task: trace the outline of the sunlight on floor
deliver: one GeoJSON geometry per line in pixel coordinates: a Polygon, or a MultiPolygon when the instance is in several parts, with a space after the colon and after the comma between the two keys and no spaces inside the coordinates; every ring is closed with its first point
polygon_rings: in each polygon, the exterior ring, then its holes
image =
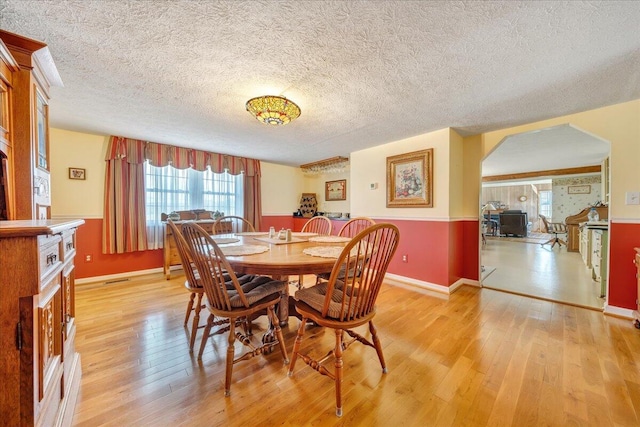
{"type": "Polygon", "coordinates": [[[557,246],[552,249],[547,245],[543,246],[536,244],[496,240],[490,240],[481,249],[481,263],[486,266],[494,266],[496,270],[488,273],[486,268],[482,275],[482,283],[484,287],[501,290],[597,309],[602,309],[605,299],[599,297],[600,284],[591,279],[591,272],[582,261],[581,255],[577,252],[567,252],[564,245],[560,250],[557,246]]]}

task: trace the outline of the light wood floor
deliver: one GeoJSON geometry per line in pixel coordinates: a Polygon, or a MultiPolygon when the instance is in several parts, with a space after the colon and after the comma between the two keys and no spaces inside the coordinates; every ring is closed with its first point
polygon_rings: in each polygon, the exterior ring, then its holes
{"type": "MultiPolygon", "coordinates": [[[[302,363],[297,364],[294,377],[288,378],[279,352],[235,364],[230,397],[224,398],[223,385],[226,338],[218,337],[208,344],[201,364],[188,351],[188,333],[182,325],[187,299],[180,276],[167,282],[160,275],[118,284],[78,286],[76,293],[77,347],[82,357],[83,377],[74,419],[75,426],[255,426],[259,425],[370,426],[558,426],[573,425],[606,426],[640,426],[640,332],[628,321],[589,310],[466,285],[449,297],[390,286],[384,287],[378,299],[377,324],[389,371],[383,376],[374,350],[355,343],[345,354],[344,417],[334,417],[334,384],[302,363]]],[[[333,332],[310,326],[302,346],[317,348],[317,354],[323,354],[333,345],[333,332]]],[[[298,320],[292,317],[284,330],[287,348],[290,353],[298,320]]],[[[253,329],[258,338],[265,324],[260,318],[253,329]]]]}
{"type": "Polygon", "coordinates": [[[485,287],[538,297],[554,301],[563,302],[594,309],[602,310],[605,300],[600,297],[600,284],[591,279],[591,270],[587,269],[579,252],[567,252],[566,246],[552,248],[548,245],[543,246],[532,243],[521,243],[496,239],[488,240],[481,250],[481,261],[483,265],[496,268],[482,282],[485,287]]]}

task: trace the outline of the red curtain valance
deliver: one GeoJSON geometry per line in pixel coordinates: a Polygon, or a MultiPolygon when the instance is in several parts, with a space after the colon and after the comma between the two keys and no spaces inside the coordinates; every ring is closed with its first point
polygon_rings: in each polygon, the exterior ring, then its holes
{"type": "Polygon", "coordinates": [[[208,165],[214,173],[221,173],[225,171],[232,175],[237,175],[243,173],[247,176],[261,176],[259,160],[192,149],[150,142],[115,136],[111,136],[105,160],[120,159],[125,159],[127,163],[140,164],[147,160],[154,166],[161,167],[171,165],[178,169],[186,169],[190,167],[199,171],[205,171],[208,165]]]}

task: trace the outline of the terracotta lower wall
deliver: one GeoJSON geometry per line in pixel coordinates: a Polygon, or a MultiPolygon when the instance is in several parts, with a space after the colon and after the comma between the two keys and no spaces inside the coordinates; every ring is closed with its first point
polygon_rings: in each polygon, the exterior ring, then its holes
{"type": "MultiPolygon", "coordinates": [[[[378,222],[390,222],[399,227],[401,237],[399,248],[389,268],[390,273],[447,287],[461,278],[477,280],[478,270],[477,221],[413,221],[374,219],[378,222]],[[407,263],[402,263],[402,253],[409,257],[407,263]],[[466,235],[475,230],[475,237],[466,235]]],[[[76,276],[78,279],[159,268],[163,267],[163,250],[155,250],[118,254],[102,254],[102,219],[85,219],[85,224],[79,228],[77,235],[76,276]],[[85,262],[87,254],[93,258],[91,262],[85,262]]],[[[294,228],[294,218],[290,216],[264,216],[262,222],[264,231],[273,225],[278,231],[282,228],[294,228]]],[[[334,224],[335,229],[342,224],[334,224]]]]}
{"type": "Polygon", "coordinates": [[[614,221],[610,223],[609,284],[608,305],[628,309],[636,309],[636,298],[640,298],[637,294],[637,290],[636,267],[633,261],[635,254],[634,247],[640,247],[640,223],[618,223],[614,221]]]}
{"type": "MultiPolygon", "coordinates": [[[[373,218],[378,222],[390,222],[399,227],[401,237],[398,250],[389,267],[389,273],[421,281],[448,287],[460,279],[478,280],[479,262],[478,246],[479,244],[478,221],[460,221],[392,220],[373,218]],[[408,263],[402,262],[402,254],[408,255],[408,263]]],[[[85,278],[158,268],[163,266],[163,251],[159,250],[109,255],[102,254],[102,219],[86,219],[84,225],[79,228],[77,238],[76,279],[85,278]],[[92,262],[84,261],[87,255],[92,255],[92,262]]],[[[640,223],[620,223],[613,222],[610,226],[609,305],[629,309],[635,309],[637,295],[636,268],[632,261],[634,257],[634,248],[640,246],[640,223]]],[[[263,227],[267,230],[271,225],[277,229],[286,228],[293,228],[293,218],[289,216],[264,216],[263,227]]]]}
{"type": "MultiPolygon", "coordinates": [[[[373,218],[376,222],[389,222],[395,224],[400,230],[400,243],[396,254],[389,267],[389,273],[417,280],[448,287],[461,278],[478,280],[479,261],[478,252],[478,221],[449,221],[409,220],[393,220],[373,218]],[[402,262],[402,254],[407,254],[408,262],[402,262]]],[[[262,222],[265,230],[272,225],[277,229],[285,228],[299,229],[306,219],[283,216],[264,216],[262,222]]],[[[332,221],[334,226],[335,235],[344,222],[338,221],[332,221]]]]}
{"type": "Polygon", "coordinates": [[[124,273],[128,272],[160,268],[163,266],[163,250],[154,250],[121,254],[111,254],[113,255],[102,254],[102,219],[85,219],[85,224],[80,227],[77,232],[76,253],[76,279],[124,273]],[[92,257],[91,263],[86,261],[87,254],[92,257]]]}

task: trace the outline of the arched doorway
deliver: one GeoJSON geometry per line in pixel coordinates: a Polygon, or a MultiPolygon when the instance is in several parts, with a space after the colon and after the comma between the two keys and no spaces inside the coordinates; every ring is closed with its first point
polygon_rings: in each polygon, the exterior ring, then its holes
{"type": "MultiPolygon", "coordinates": [[[[603,190],[603,178],[608,179],[608,171],[604,175],[599,168],[610,152],[610,143],[569,124],[506,136],[482,161],[483,188],[481,192],[481,205],[496,208],[490,215],[494,221],[503,210],[522,212],[526,219],[528,227],[526,234],[510,235],[497,231],[497,236],[487,236],[486,244],[480,246],[480,260],[485,269],[481,274],[481,286],[601,310],[606,299],[601,297],[600,284],[593,279],[594,271],[579,251],[568,251],[566,245],[559,248],[539,245],[544,242],[538,219],[541,209],[555,221],[560,222],[589,206],[607,200],[608,191],[603,190]]],[[[480,214],[482,219],[487,217],[486,210],[480,214]]]]}

